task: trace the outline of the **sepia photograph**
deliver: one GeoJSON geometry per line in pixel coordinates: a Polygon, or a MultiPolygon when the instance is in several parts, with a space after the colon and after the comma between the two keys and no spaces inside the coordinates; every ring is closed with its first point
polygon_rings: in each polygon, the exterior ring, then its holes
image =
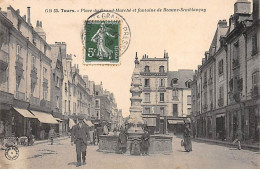
{"type": "Polygon", "coordinates": [[[260,47],[260,0],[126,0],[122,1],[118,0],[0,0],[0,169],[213,169],[260,169],[260,61],[259,57],[260,47]]]}

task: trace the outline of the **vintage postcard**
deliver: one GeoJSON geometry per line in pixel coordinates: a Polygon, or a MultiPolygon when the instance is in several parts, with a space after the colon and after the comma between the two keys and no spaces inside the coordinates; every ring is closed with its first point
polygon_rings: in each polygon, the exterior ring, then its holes
{"type": "Polygon", "coordinates": [[[260,67],[259,51],[260,47],[260,0],[254,0],[133,0],[28,0],[24,1],[12,0],[0,0],[0,169],[260,169],[260,77],[259,73],[260,67]]]}

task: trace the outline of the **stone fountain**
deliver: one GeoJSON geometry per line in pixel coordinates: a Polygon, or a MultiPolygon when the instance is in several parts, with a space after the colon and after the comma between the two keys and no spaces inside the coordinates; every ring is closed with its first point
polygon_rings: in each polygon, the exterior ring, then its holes
{"type": "Polygon", "coordinates": [[[142,90],[141,86],[142,86],[141,78],[140,74],[140,70],[138,58],[136,52],[135,63],[135,67],[133,72],[131,86],[130,91],[132,95],[130,99],[131,103],[130,112],[130,116],[128,122],[130,126],[130,127],[127,132],[128,134],[128,138],[130,147],[129,147],[131,156],[132,155],[140,155],[140,141],[141,136],[144,132],[141,126],[145,123],[144,122],[142,118],[142,109],[141,104],[142,100],[141,96],[142,90]]]}
{"type": "MultiPolygon", "coordinates": [[[[141,136],[144,132],[142,128],[144,122],[142,116],[142,108],[141,104],[142,100],[141,96],[142,90],[142,83],[140,73],[140,68],[138,58],[136,52],[135,63],[135,67],[133,72],[131,86],[130,91],[132,95],[130,99],[131,103],[129,120],[127,121],[130,127],[127,131],[128,137],[127,148],[128,152],[132,155],[140,155],[140,146],[141,136]]],[[[151,135],[149,153],[152,154],[167,154],[172,153],[172,137],[165,135],[151,135]]],[[[115,153],[117,150],[117,146],[118,136],[116,135],[106,136],[108,135],[101,135],[100,138],[99,147],[98,151],[105,152],[111,152],[115,153]]]]}

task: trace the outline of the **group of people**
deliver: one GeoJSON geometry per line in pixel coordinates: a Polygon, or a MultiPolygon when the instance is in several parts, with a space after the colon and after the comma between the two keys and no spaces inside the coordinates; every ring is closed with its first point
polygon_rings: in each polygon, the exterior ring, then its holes
{"type": "MultiPolygon", "coordinates": [[[[121,154],[126,153],[127,149],[127,135],[126,131],[124,127],[121,127],[121,128],[118,138],[118,142],[117,146],[118,150],[117,153],[121,154]]],[[[150,134],[147,128],[143,130],[145,131],[144,132],[141,137],[140,146],[140,154],[143,155],[148,155],[149,153],[150,141],[149,143],[150,135],[150,134]]]]}
{"type": "MultiPolygon", "coordinates": [[[[72,127],[71,134],[71,143],[72,147],[75,143],[76,147],[77,161],[76,167],[87,164],[86,163],[86,157],[87,143],[89,136],[90,138],[89,131],[89,127],[83,122],[84,118],[79,116],[78,120],[78,124],[77,124],[72,127]]],[[[126,153],[127,149],[127,133],[125,127],[121,127],[120,132],[118,138],[118,145],[117,143],[118,150],[117,152],[121,154],[126,153]]],[[[149,142],[150,136],[149,131],[146,129],[141,137],[140,147],[141,149],[141,154],[144,155],[148,155],[149,148],[150,144],[149,142]]]]}

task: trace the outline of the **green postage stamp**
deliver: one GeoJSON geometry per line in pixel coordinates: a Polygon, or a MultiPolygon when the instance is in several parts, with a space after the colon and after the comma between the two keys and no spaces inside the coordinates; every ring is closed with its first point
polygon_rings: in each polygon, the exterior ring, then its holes
{"type": "Polygon", "coordinates": [[[84,64],[111,65],[119,65],[121,61],[121,58],[128,48],[131,40],[131,33],[130,28],[124,17],[119,14],[112,12],[100,11],[91,15],[84,23],[84,28],[82,36],[83,40],[84,48],[84,64]]]}
{"type": "Polygon", "coordinates": [[[85,61],[86,63],[99,64],[105,64],[109,63],[111,64],[115,64],[119,63],[120,47],[120,20],[114,20],[109,21],[103,20],[87,20],[85,23],[85,61]]]}

